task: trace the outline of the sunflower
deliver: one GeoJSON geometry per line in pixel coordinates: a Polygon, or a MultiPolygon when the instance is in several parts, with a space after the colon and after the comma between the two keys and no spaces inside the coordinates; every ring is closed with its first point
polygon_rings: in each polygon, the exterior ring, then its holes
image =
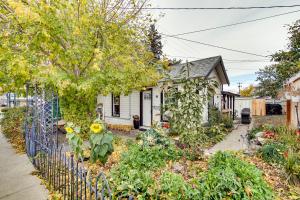
{"type": "Polygon", "coordinates": [[[65,129],[67,132],[68,133],[73,133],[75,131],[70,127],[66,127],[65,129]]]}
{"type": "Polygon", "coordinates": [[[91,131],[95,133],[100,133],[103,129],[102,125],[98,123],[93,123],[90,127],[91,131]]]}

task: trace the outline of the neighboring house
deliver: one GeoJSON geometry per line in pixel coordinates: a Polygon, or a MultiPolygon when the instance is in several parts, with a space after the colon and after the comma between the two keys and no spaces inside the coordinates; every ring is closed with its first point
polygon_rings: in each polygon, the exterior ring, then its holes
{"type": "Polygon", "coordinates": [[[298,73],[286,81],[285,85],[284,86],[284,97],[286,100],[286,119],[287,125],[293,128],[299,128],[300,126],[300,110],[299,106],[300,100],[300,72],[298,73]]]}
{"type": "MultiPolygon", "coordinates": [[[[104,121],[109,124],[124,125],[133,125],[133,116],[137,114],[140,118],[140,126],[149,127],[153,124],[162,121],[163,117],[161,112],[164,101],[164,95],[160,86],[162,81],[157,85],[159,86],[149,87],[142,91],[134,91],[128,95],[120,95],[118,96],[111,94],[104,96],[99,95],[98,100],[98,106],[103,108],[101,110],[104,121]]],[[[213,104],[221,110],[222,110],[223,89],[223,85],[230,83],[225,69],[223,61],[221,56],[217,56],[171,66],[170,75],[171,79],[178,79],[182,74],[182,73],[186,67],[189,72],[189,78],[206,77],[204,78],[212,79],[218,82],[219,86],[216,90],[214,95],[210,102],[206,104],[203,116],[203,121],[208,122],[208,112],[209,104],[213,104]]]]}

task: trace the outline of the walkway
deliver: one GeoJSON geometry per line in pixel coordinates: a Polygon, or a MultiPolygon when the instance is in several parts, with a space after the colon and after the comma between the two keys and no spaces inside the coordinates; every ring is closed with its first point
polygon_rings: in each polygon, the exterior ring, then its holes
{"type": "Polygon", "coordinates": [[[20,155],[16,154],[12,147],[6,140],[4,136],[0,132],[0,200],[46,200],[48,196],[47,191],[43,185],[41,185],[41,181],[36,176],[30,175],[34,169],[26,154],[20,155]]]}
{"type": "Polygon", "coordinates": [[[230,133],[230,134],[226,136],[224,140],[218,143],[214,146],[208,150],[205,151],[206,156],[207,155],[216,153],[218,151],[227,151],[225,150],[234,151],[243,150],[247,148],[247,141],[246,136],[249,126],[250,125],[240,125],[235,129],[230,133]]]}

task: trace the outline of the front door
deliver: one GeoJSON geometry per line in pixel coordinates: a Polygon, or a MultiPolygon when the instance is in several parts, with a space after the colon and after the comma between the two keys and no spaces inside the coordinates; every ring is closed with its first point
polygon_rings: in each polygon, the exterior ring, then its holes
{"type": "Polygon", "coordinates": [[[152,111],[151,113],[152,96],[152,91],[150,90],[146,91],[143,91],[142,95],[144,96],[142,96],[143,106],[142,114],[143,120],[143,124],[141,125],[146,126],[150,127],[151,125],[151,121],[152,121],[151,117],[152,111]]]}

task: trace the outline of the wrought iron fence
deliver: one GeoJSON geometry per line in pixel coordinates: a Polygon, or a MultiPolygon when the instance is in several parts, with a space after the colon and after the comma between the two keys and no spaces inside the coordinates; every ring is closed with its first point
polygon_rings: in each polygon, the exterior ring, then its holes
{"type": "Polygon", "coordinates": [[[94,174],[85,167],[82,159],[76,160],[73,155],[65,151],[63,147],[58,145],[57,132],[58,110],[58,100],[53,92],[48,93],[44,90],[39,91],[37,87],[31,87],[27,86],[27,117],[25,125],[25,130],[26,152],[31,159],[33,164],[40,173],[41,177],[46,180],[53,190],[58,191],[63,197],[63,199],[104,199],[112,199],[112,193],[104,173],[102,172],[94,174]],[[31,92],[32,96],[28,96],[31,92]]]}

